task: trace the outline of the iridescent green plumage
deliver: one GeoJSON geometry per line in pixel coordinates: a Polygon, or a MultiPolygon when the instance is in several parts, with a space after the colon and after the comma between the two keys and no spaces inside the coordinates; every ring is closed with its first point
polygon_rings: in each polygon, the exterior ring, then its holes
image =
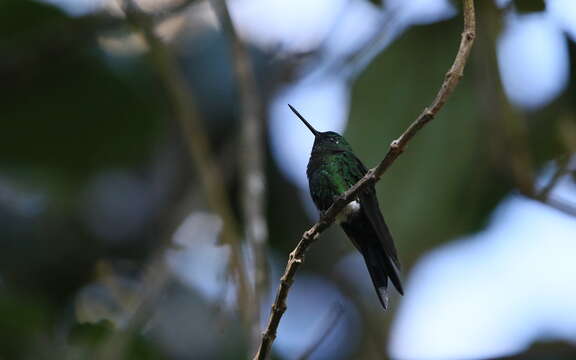
{"type": "MultiPolygon", "coordinates": [[[[380,301],[385,309],[387,305],[387,287],[389,278],[400,294],[403,294],[399,271],[399,263],[393,239],[380,211],[375,192],[374,186],[369,186],[340,213],[337,220],[354,245],[362,253],[380,301]]],[[[331,206],[335,199],[358,181],[367,173],[367,169],[355,155],[347,141],[340,135],[334,132],[320,132],[314,129],[293,107],[289,105],[292,111],[299,117],[315,136],[315,140],[307,170],[311,197],[319,210],[323,212],[331,206]]]]}

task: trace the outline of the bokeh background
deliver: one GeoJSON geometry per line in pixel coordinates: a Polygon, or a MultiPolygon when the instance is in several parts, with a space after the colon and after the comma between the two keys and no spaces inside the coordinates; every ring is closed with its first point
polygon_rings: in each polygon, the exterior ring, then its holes
{"type": "MultiPolygon", "coordinates": [[[[257,118],[261,131],[263,167],[255,189],[265,200],[252,199],[265,208],[256,236],[267,241],[263,247],[249,246],[251,219],[244,209],[245,154],[251,145],[243,140],[243,103],[234,69],[230,32],[222,29],[210,3],[199,0],[138,0],[146,21],[130,20],[115,0],[1,0],[0,5],[0,359],[249,359],[254,349],[254,329],[263,328],[287,255],[318,215],[309,197],[305,169],[313,138],[288,109],[288,102],[301,111],[317,129],[342,132],[367,166],[375,166],[392,142],[433,98],[457,50],[462,28],[461,2],[444,0],[290,0],[237,0],[227,2],[237,33],[248,49],[256,80],[257,118]],[[237,223],[241,246],[237,248],[250,285],[258,282],[258,296],[242,303],[230,248],[219,239],[224,224],[209,202],[201,171],[189,150],[198,137],[208,139],[210,160],[225,187],[224,199],[237,223]],[[173,67],[194,106],[189,119],[203,128],[190,135],[185,130],[158,55],[158,46],[173,56],[173,67]],[[153,45],[141,34],[151,28],[160,44],[153,45]],[[258,269],[253,266],[260,250],[265,260],[258,269]],[[247,322],[248,306],[255,308],[247,322]]],[[[569,0],[477,0],[477,39],[461,84],[437,118],[417,136],[377,186],[381,207],[396,239],[405,278],[405,297],[393,296],[390,310],[382,311],[361,258],[337,227],[330,228],[310,250],[293,286],[273,350],[273,359],[488,359],[575,359],[576,351],[576,2],[569,0]]]]}

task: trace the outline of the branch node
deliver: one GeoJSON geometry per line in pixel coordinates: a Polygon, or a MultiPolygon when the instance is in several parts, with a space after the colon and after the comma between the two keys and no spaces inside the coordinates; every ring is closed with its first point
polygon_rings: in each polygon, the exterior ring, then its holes
{"type": "MultiPolygon", "coordinates": [[[[279,312],[283,313],[287,308],[287,307],[283,302],[278,304],[273,304],[271,308],[273,312],[279,312]]],[[[269,334],[270,337],[273,334],[269,334]]],[[[272,338],[275,338],[275,334],[274,337],[272,338]]]]}
{"type": "Polygon", "coordinates": [[[376,176],[376,173],[374,168],[373,168],[368,171],[367,176],[368,180],[374,183],[380,178],[376,176]]]}
{"type": "MultiPolygon", "coordinates": [[[[291,286],[293,282],[292,278],[289,277],[285,275],[280,279],[281,283],[282,283],[286,284],[289,288],[291,286]]],[[[295,261],[292,261],[289,263],[293,263],[295,261]]]]}
{"type": "Polygon", "coordinates": [[[317,237],[317,233],[315,229],[315,227],[310,228],[312,229],[307,230],[304,234],[303,238],[304,238],[307,240],[313,240],[317,237]]]}

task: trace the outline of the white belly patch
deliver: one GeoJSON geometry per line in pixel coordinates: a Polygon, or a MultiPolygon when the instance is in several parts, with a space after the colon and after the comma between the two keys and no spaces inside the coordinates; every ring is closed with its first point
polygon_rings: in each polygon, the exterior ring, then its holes
{"type": "Polygon", "coordinates": [[[360,210],[360,205],[359,201],[355,200],[346,205],[339,213],[336,217],[336,223],[340,224],[342,222],[346,221],[350,215],[354,214],[360,210]]]}

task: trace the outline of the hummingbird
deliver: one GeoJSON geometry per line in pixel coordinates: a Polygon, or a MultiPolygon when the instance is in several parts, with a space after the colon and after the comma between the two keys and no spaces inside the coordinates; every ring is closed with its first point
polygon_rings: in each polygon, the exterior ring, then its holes
{"type": "MultiPolygon", "coordinates": [[[[385,310],[388,306],[388,281],[390,280],[398,292],[403,296],[403,290],[400,278],[400,265],[392,236],[380,210],[374,185],[372,184],[367,187],[337,215],[336,220],[357,250],[362,254],[380,302],[385,310]]],[[[307,175],[311,197],[321,214],[328,209],[336,199],[364,176],[368,170],[353,152],[351,147],[344,137],[333,131],[321,132],[317,130],[292,106],[288,105],[292,111],[304,124],[311,131],[315,138],[310,158],[307,167],[307,175]]]]}

